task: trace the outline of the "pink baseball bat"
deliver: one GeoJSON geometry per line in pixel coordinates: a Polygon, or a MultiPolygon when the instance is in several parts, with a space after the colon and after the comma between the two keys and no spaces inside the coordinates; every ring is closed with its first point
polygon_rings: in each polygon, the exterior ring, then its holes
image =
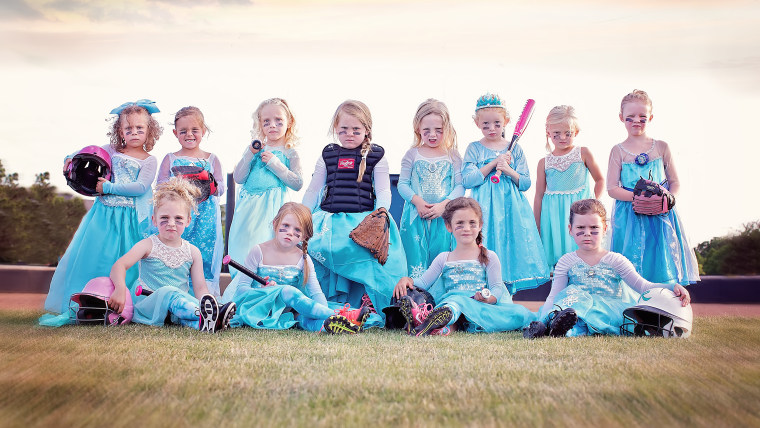
{"type": "MultiPolygon", "coordinates": [[[[512,139],[508,148],[509,152],[525,131],[534,111],[535,103],[534,99],[528,99],[526,102],[521,114],[515,127],[512,139]]],[[[492,183],[499,183],[500,179],[501,171],[497,171],[491,178],[492,183]]]]}

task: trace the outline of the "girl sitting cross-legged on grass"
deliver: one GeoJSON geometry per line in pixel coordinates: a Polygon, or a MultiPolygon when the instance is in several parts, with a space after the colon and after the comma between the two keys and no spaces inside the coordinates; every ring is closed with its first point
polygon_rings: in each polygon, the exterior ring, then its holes
{"type": "Polygon", "coordinates": [[[496,254],[482,246],[482,212],[477,202],[473,198],[459,197],[448,203],[442,216],[448,231],[452,233],[456,244],[454,251],[440,253],[421,277],[414,279],[404,277],[396,285],[394,295],[399,301],[400,311],[407,320],[407,328],[410,333],[419,336],[434,334],[446,335],[458,327],[470,332],[491,332],[517,330],[526,326],[536,318],[527,308],[514,303],[502,280],[500,262],[496,254]],[[434,309],[417,305],[406,295],[408,289],[420,288],[428,289],[441,276],[445,292],[434,309]]]}
{"type": "Polygon", "coordinates": [[[209,292],[204,277],[202,256],[199,249],[181,237],[196,207],[195,200],[200,194],[200,190],[187,180],[174,176],[157,187],[153,198],[154,208],[152,220],[159,233],[140,241],[114,263],[110,273],[115,289],[108,304],[114,311],[121,313],[127,292],[126,271],[140,261],[138,284],[144,291],[134,299],[134,309],[133,322],[161,326],[168,322],[182,325],[213,333],[226,328],[235,310],[235,304],[219,307],[216,300],[209,292]],[[189,282],[192,278],[192,288],[189,282]]]}
{"type": "Polygon", "coordinates": [[[579,249],[561,257],[555,268],[551,291],[539,313],[539,320],[532,323],[524,332],[524,337],[531,338],[549,335],[554,336],[576,336],[594,334],[620,334],[620,328],[624,321],[623,310],[636,304],[638,294],[657,287],[671,289],[685,307],[690,301],[689,293],[683,286],[658,284],[647,281],[637,273],[632,263],[621,254],[605,250],[602,246],[603,237],[607,229],[606,211],[602,203],[595,199],[584,199],[573,203],[570,208],[569,231],[579,249]]]}
{"type": "Polygon", "coordinates": [[[360,332],[370,313],[369,306],[351,310],[348,304],[337,310],[330,309],[324,294],[317,279],[312,258],[307,254],[308,242],[314,233],[310,210],[300,203],[288,202],[279,209],[272,223],[274,230],[274,239],[258,244],[251,249],[244,263],[247,268],[268,280],[266,285],[260,287],[244,274],[238,274],[225,290],[222,301],[236,303],[238,310],[231,323],[232,327],[245,326],[261,329],[287,329],[295,325],[310,331],[325,331],[335,334],[360,332]]]}

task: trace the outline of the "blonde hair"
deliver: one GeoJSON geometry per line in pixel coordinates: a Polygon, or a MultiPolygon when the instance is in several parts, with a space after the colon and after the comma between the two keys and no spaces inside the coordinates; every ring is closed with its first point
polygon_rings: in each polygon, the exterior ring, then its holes
{"type": "Polygon", "coordinates": [[[253,139],[257,138],[263,140],[266,138],[261,126],[260,117],[261,112],[266,105],[273,105],[281,107],[284,111],[287,117],[288,123],[284,138],[286,148],[292,148],[298,143],[298,138],[296,135],[296,120],[288,104],[284,99],[278,98],[272,98],[262,101],[252,115],[253,121],[253,127],[251,133],[253,139]]]}
{"type": "Polygon", "coordinates": [[[156,189],[153,195],[154,212],[163,205],[165,200],[176,201],[180,201],[184,203],[187,208],[188,216],[196,212],[196,200],[201,194],[200,189],[186,179],[177,176],[173,176],[167,181],[157,185],[156,189]]]}
{"type": "Polygon", "coordinates": [[[372,130],[372,119],[370,111],[364,103],[356,100],[346,100],[338,106],[332,119],[332,125],[330,131],[330,135],[337,139],[337,126],[340,118],[340,114],[343,113],[355,118],[362,124],[366,130],[365,138],[361,147],[361,154],[362,158],[356,182],[361,182],[366,168],[366,157],[371,148],[372,130]]]}
{"type": "Polygon", "coordinates": [[[146,152],[150,152],[153,148],[156,142],[161,136],[163,129],[155,118],[149,113],[147,109],[136,104],[132,104],[122,110],[113,121],[110,131],[107,134],[110,140],[110,145],[115,151],[122,152],[127,147],[123,137],[120,135],[122,123],[130,114],[145,114],[148,118],[148,128],[146,131],[146,141],[142,147],[146,152]]]}
{"type": "Polygon", "coordinates": [[[200,123],[204,131],[211,132],[210,128],[206,124],[204,116],[200,109],[194,106],[189,106],[181,108],[179,111],[176,111],[173,124],[176,128],[176,124],[178,120],[184,117],[191,116],[195,117],[200,123]]]}
{"type": "Polygon", "coordinates": [[[313,235],[313,226],[311,212],[308,207],[300,203],[292,202],[288,202],[282,205],[274,218],[272,223],[275,230],[286,214],[291,214],[296,217],[302,230],[303,270],[303,284],[306,284],[309,274],[309,267],[307,261],[308,241],[313,235]]]}
{"type": "Polygon", "coordinates": [[[420,131],[420,125],[423,118],[429,115],[433,114],[441,117],[443,124],[443,135],[442,142],[447,151],[451,151],[458,152],[457,143],[457,138],[455,130],[451,122],[448,109],[444,103],[435,99],[430,98],[419,105],[413,120],[413,128],[415,136],[415,141],[412,147],[422,147],[422,143],[420,131]]]}
{"type": "Polygon", "coordinates": [[[620,113],[622,116],[624,105],[631,102],[641,102],[645,104],[649,109],[650,115],[652,111],[652,100],[646,92],[642,90],[634,89],[632,92],[623,97],[621,102],[620,113]]]}
{"type": "Polygon", "coordinates": [[[468,197],[458,197],[448,203],[441,217],[443,218],[446,225],[450,228],[453,228],[451,223],[454,213],[459,210],[468,209],[473,210],[478,218],[480,223],[481,229],[478,234],[475,242],[480,246],[480,252],[478,256],[478,262],[484,265],[489,262],[488,251],[482,244],[483,239],[482,230],[483,220],[482,209],[476,200],[468,197]]]}
{"type": "Polygon", "coordinates": [[[569,219],[570,224],[572,227],[574,215],[585,215],[590,213],[599,215],[603,223],[607,224],[606,215],[606,210],[602,202],[596,199],[585,199],[583,200],[579,200],[573,203],[570,208],[569,219]]]}
{"type": "Polygon", "coordinates": [[[570,129],[576,133],[580,131],[576,114],[574,107],[566,105],[560,105],[552,108],[549,113],[546,120],[547,135],[546,136],[546,148],[547,152],[551,152],[553,150],[548,133],[548,127],[551,125],[565,124],[569,125],[570,129]]]}

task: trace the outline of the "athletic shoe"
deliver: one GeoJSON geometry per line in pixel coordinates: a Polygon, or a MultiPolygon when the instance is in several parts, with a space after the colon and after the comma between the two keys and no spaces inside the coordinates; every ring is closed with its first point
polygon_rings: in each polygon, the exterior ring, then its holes
{"type": "Polygon", "coordinates": [[[236,304],[233,302],[229,302],[221,306],[219,310],[219,315],[217,318],[215,329],[217,331],[226,330],[230,325],[230,321],[236,313],[236,304]]]}
{"type": "Polygon", "coordinates": [[[366,306],[361,307],[358,309],[350,309],[350,304],[345,304],[343,308],[335,310],[335,314],[339,315],[344,317],[356,325],[361,330],[368,317],[370,316],[370,308],[366,306]]]}
{"type": "Polygon", "coordinates": [[[367,293],[364,293],[361,299],[361,304],[360,308],[365,307],[365,306],[369,308],[371,314],[372,313],[377,313],[371,300],[367,293]]]}
{"type": "Polygon", "coordinates": [[[355,323],[344,316],[340,315],[332,315],[326,319],[323,325],[325,331],[331,334],[354,334],[358,333],[361,329],[361,327],[355,324],[355,323]]]}
{"type": "Polygon", "coordinates": [[[401,314],[406,321],[406,325],[407,333],[411,333],[411,330],[416,328],[425,321],[432,310],[432,305],[428,304],[419,305],[411,299],[411,297],[407,295],[398,299],[398,307],[401,314]]]}
{"type": "Polygon", "coordinates": [[[543,322],[539,321],[532,321],[529,326],[523,330],[523,337],[527,339],[533,339],[538,337],[542,337],[547,335],[547,327],[543,322]]]}
{"type": "Polygon", "coordinates": [[[576,324],[578,319],[576,311],[571,308],[567,308],[560,311],[555,311],[550,314],[550,319],[548,327],[548,335],[555,337],[562,337],[576,324]]]}
{"type": "Polygon", "coordinates": [[[426,336],[431,334],[433,330],[439,329],[447,326],[453,316],[452,310],[447,306],[443,306],[432,310],[424,322],[424,323],[413,330],[412,334],[419,336],[426,336]]]}
{"type": "Polygon", "coordinates": [[[431,331],[430,335],[433,336],[448,336],[452,333],[450,327],[446,326],[445,327],[431,331]]]}
{"type": "Polygon", "coordinates": [[[216,333],[216,326],[219,315],[219,308],[216,300],[211,294],[206,294],[201,297],[200,302],[200,309],[199,330],[203,332],[216,333]]]}

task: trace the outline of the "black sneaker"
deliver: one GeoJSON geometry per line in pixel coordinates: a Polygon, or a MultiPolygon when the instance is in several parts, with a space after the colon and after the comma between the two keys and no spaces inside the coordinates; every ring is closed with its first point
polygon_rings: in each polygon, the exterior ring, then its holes
{"type": "Polygon", "coordinates": [[[447,306],[443,306],[432,310],[423,323],[413,330],[412,334],[419,336],[425,336],[430,335],[432,331],[446,326],[451,320],[453,316],[452,310],[447,306]]]}
{"type": "Polygon", "coordinates": [[[216,322],[215,329],[217,332],[222,330],[226,330],[230,325],[230,321],[236,312],[236,304],[233,302],[229,302],[221,306],[219,310],[219,315],[216,322]]]}
{"type": "Polygon", "coordinates": [[[400,313],[406,321],[406,329],[407,333],[411,334],[411,330],[415,328],[414,317],[412,311],[413,308],[416,308],[416,305],[409,296],[404,296],[397,300],[398,309],[400,313]]]}
{"type": "Polygon", "coordinates": [[[199,330],[202,332],[207,332],[212,333],[216,332],[217,328],[216,326],[219,315],[219,308],[216,300],[211,294],[206,294],[201,297],[200,302],[200,311],[199,330]]]}
{"type": "Polygon", "coordinates": [[[578,319],[576,311],[571,308],[567,308],[560,311],[554,311],[549,322],[548,330],[548,335],[555,337],[560,337],[565,336],[568,331],[576,324],[578,319]]]}
{"type": "Polygon", "coordinates": [[[529,326],[523,330],[523,337],[527,339],[532,339],[545,336],[547,335],[547,327],[543,322],[539,321],[532,321],[529,326]]]}
{"type": "Polygon", "coordinates": [[[340,315],[332,315],[326,319],[323,325],[325,331],[331,334],[356,334],[361,330],[361,326],[356,324],[344,316],[340,315]]]}

